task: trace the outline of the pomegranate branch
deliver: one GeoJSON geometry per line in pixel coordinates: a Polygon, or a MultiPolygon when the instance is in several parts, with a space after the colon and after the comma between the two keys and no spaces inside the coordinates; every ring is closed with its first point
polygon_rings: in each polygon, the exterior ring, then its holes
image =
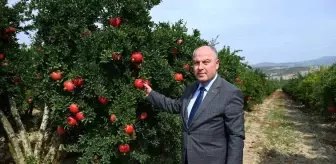
{"type": "Polygon", "coordinates": [[[20,138],[21,142],[22,140],[22,144],[25,154],[25,155],[30,156],[32,155],[32,151],[30,143],[28,140],[27,134],[24,126],[20,118],[16,104],[12,97],[11,97],[9,101],[10,103],[10,109],[16,123],[18,127],[20,138]]]}

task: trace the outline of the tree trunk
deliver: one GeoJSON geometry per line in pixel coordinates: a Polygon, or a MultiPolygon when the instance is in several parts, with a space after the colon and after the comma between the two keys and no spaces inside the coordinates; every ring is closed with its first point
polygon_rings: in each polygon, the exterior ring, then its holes
{"type": "Polygon", "coordinates": [[[11,152],[14,160],[17,164],[24,164],[26,163],[25,160],[23,153],[19,145],[19,140],[16,136],[14,131],[13,128],[8,120],[4,114],[2,110],[0,110],[0,117],[1,123],[2,123],[5,130],[8,136],[9,142],[9,146],[11,150],[14,150],[11,152]]]}
{"type": "Polygon", "coordinates": [[[36,160],[40,160],[41,154],[41,148],[43,140],[43,139],[48,122],[49,116],[49,109],[47,105],[45,103],[43,114],[41,125],[39,130],[37,142],[36,141],[34,152],[34,156],[38,159],[36,160]]]}
{"type": "Polygon", "coordinates": [[[54,133],[51,139],[51,144],[49,150],[45,156],[43,163],[56,163],[56,161],[59,161],[59,157],[58,152],[60,152],[62,148],[63,145],[60,143],[60,139],[58,135],[55,133],[54,133]]]}
{"type": "Polygon", "coordinates": [[[16,107],[15,100],[14,102],[13,98],[10,98],[9,103],[10,101],[10,106],[11,112],[17,125],[19,132],[21,142],[22,140],[22,145],[26,156],[30,156],[32,155],[32,151],[30,142],[28,140],[27,134],[24,126],[21,120],[19,115],[18,110],[16,107]]]}
{"type": "Polygon", "coordinates": [[[2,110],[0,110],[0,120],[8,137],[9,142],[9,146],[11,154],[14,160],[18,164],[26,164],[28,159],[33,161],[39,164],[60,162],[59,153],[62,147],[59,136],[56,132],[52,132],[52,129],[48,125],[49,118],[50,114],[50,110],[45,103],[43,113],[42,119],[39,130],[35,132],[27,132],[22,122],[17,108],[13,98],[9,99],[10,110],[18,129],[16,134],[11,124],[2,110]],[[31,143],[35,143],[34,151],[32,150],[31,143]],[[48,150],[42,150],[46,148],[48,150]]]}

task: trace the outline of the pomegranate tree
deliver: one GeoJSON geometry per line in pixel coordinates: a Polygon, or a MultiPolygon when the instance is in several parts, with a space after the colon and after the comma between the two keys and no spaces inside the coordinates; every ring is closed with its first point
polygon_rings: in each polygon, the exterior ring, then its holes
{"type": "MultiPolygon", "coordinates": [[[[29,157],[30,163],[61,163],[59,155],[68,153],[72,156],[76,156],[76,163],[180,163],[181,130],[177,130],[181,125],[179,116],[163,112],[150,105],[145,99],[144,84],[151,86],[157,91],[167,96],[175,99],[182,95],[185,86],[195,81],[191,67],[192,55],[194,49],[202,45],[212,44],[201,38],[198,29],[188,34],[184,22],[180,21],[173,24],[163,23],[156,23],[151,21],[150,10],[161,1],[118,1],[118,3],[106,0],[85,2],[78,0],[69,1],[63,0],[46,0],[42,1],[32,0],[25,2],[21,2],[12,12],[18,15],[14,18],[10,18],[12,14],[2,16],[12,21],[1,22],[0,37],[2,42],[0,52],[0,73],[7,76],[0,79],[2,93],[10,93],[2,97],[11,101],[2,104],[10,104],[0,110],[1,118],[6,118],[11,113],[17,126],[9,126],[7,121],[2,121],[12,145],[16,163],[29,163],[25,157],[29,157]],[[24,29],[37,30],[29,48],[24,47],[20,49],[15,38],[16,33],[24,29]],[[19,18],[24,18],[31,21],[32,25],[26,28],[20,27],[19,18]],[[21,117],[30,122],[37,123],[32,127],[24,126],[21,117]],[[14,132],[13,127],[19,127],[14,132]],[[28,116],[20,115],[25,112],[28,116]],[[22,17],[16,9],[20,10],[22,17]],[[35,14],[35,10],[41,11],[35,14]]],[[[223,76],[235,76],[242,72],[248,72],[241,77],[244,81],[240,87],[251,86],[244,93],[251,93],[252,101],[259,96],[265,95],[263,89],[267,84],[260,86],[256,84],[244,85],[246,77],[254,79],[251,83],[264,82],[261,77],[250,70],[237,60],[237,64],[227,63],[225,69],[218,71],[223,76]],[[239,71],[234,73],[236,64],[239,71]]],[[[235,62],[236,55],[224,53],[224,56],[235,62]]],[[[7,11],[8,7],[2,6],[1,11],[7,11]]]]}

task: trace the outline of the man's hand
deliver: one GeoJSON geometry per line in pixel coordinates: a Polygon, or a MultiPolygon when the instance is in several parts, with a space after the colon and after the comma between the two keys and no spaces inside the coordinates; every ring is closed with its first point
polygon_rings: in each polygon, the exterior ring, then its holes
{"type": "Polygon", "coordinates": [[[144,90],[146,94],[147,97],[152,90],[152,88],[148,85],[144,83],[144,90]]]}

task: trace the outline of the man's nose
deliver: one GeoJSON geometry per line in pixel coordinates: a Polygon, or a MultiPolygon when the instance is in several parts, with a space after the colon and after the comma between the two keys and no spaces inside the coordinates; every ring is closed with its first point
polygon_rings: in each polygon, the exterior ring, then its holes
{"type": "Polygon", "coordinates": [[[198,67],[199,71],[200,70],[204,69],[204,66],[201,62],[198,67]]]}

